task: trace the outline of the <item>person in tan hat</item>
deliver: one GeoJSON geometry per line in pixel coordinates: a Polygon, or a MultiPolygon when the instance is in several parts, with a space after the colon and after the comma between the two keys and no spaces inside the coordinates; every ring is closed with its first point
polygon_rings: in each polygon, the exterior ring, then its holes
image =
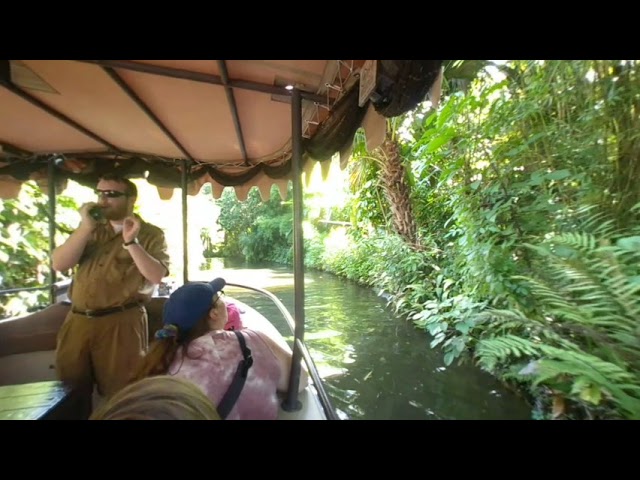
{"type": "MultiPolygon", "coordinates": [[[[279,405],[278,392],[284,392],[288,390],[292,356],[291,350],[283,338],[275,338],[264,332],[245,327],[238,330],[227,330],[229,310],[221,292],[226,283],[221,277],[209,282],[189,282],[172,293],[165,304],[163,312],[163,327],[155,333],[155,339],[132,381],[155,375],[174,375],[191,381],[202,389],[216,407],[221,418],[231,420],[274,420],[278,418],[279,405]]],[[[304,390],[308,383],[308,373],[303,365],[300,375],[299,390],[304,390]]]]}
{"type": "Polygon", "coordinates": [[[58,271],[66,271],[77,266],[69,293],[71,309],[57,335],[56,370],[60,380],[92,393],[95,384],[100,395],[108,397],[127,384],[132,371],[148,347],[147,316],[144,304],[149,301],[155,287],[168,273],[169,258],[163,230],[132,214],[137,195],[137,189],[134,183],[125,178],[107,175],[100,179],[96,187],[97,201],[84,204],[80,209],[81,221],[79,226],[64,243],[53,251],[53,268],[58,271]]]}

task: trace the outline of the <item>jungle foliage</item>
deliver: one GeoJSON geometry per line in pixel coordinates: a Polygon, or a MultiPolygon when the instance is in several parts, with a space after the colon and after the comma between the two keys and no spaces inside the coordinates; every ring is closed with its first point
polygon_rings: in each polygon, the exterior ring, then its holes
{"type": "MultiPolygon", "coordinates": [[[[532,404],[535,418],[640,418],[640,206],[640,67],[637,61],[603,60],[555,61],[524,61],[479,64],[476,78],[453,79],[452,72],[464,70],[464,62],[447,62],[443,99],[435,111],[427,101],[405,116],[389,119],[386,142],[376,151],[367,151],[363,132],[356,134],[352,158],[346,170],[348,202],[334,209],[319,208],[322,198],[306,194],[305,250],[307,267],[326,270],[385,292],[393,309],[430,335],[431,347],[442,349],[445,363],[471,361],[519,389],[532,404]]],[[[226,238],[217,253],[291,264],[292,224],[291,191],[284,201],[276,194],[263,203],[256,189],[241,203],[229,189],[218,202],[222,210],[218,222],[226,238]]],[[[18,202],[4,200],[0,206],[0,284],[5,288],[43,284],[46,278],[47,222],[46,197],[34,189],[18,202]]],[[[76,208],[71,199],[58,197],[62,209],[76,208]]],[[[11,308],[3,299],[3,313],[11,308]]]]}
{"type": "MultiPolygon", "coordinates": [[[[640,338],[638,244],[639,156],[640,71],[637,61],[584,61],[513,61],[486,65],[473,81],[446,83],[443,101],[435,112],[428,103],[402,117],[388,121],[387,142],[374,152],[366,151],[364,133],[356,135],[353,158],[348,167],[350,181],[349,228],[317,229],[305,238],[307,264],[386,291],[394,308],[432,336],[431,346],[442,348],[445,362],[472,361],[520,389],[534,405],[535,418],[640,418],[640,371],[638,361],[640,338]]],[[[263,217],[268,232],[279,230],[263,217]]]]}
{"type": "MultiPolygon", "coordinates": [[[[50,284],[48,256],[49,246],[48,240],[49,222],[48,197],[34,182],[25,182],[18,198],[0,201],[0,290],[34,287],[50,284]]],[[[48,289],[30,292],[22,292],[0,297],[0,318],[12,316],[27,310],[33,310],[49,303],[48,289]]],[[[77,214],[78,205],[73,198],[60,194],[56,199],[56,239],[61,235],[68,236],[73,230],[71,224],[77,214]]],[[[64,280],[64,276],[57,274],[55,280],[64,280]]]]}
{"type": "Polygon", "coordinates": [[[218,203],[221,209],[217,222],[224,232],[225,240],[218,253],[220,256],[235,257],[243,257],[249,261],[272,261],[280,263],[292,263],[292,248],[293,226],[291,202],[292,190],[289,185],[287,200],[282,201],[274,185],[269,199],[263,202],[257,189],[251,189],[244,202],[238,202],[234,189],[225,189],[218,203]]]}

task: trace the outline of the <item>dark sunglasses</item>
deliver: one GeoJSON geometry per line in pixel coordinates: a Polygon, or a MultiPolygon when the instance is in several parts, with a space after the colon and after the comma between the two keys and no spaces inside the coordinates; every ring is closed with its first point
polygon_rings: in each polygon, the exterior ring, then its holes
{"type": "Polygon", "coordinates": [[[113,190],[100,190],[96,189],[95,192],[97,196],[104,196],[108,198],[119,198],[123,196],[128,196],[128,194],[127,193],[113,190]]]}
{"type": "Polygon", "coordinates": [[[212,302],[212,307],[215,307],[220,299],[224,297],[224,291],[219,291],[218,293],[214,298],[212,302]]]}

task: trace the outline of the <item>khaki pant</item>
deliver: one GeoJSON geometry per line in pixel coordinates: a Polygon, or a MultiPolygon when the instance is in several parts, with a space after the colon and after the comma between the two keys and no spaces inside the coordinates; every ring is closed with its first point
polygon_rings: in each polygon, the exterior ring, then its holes
{"type": "Polygon", "coordinates": [[[58,378],[64,382],[91,391],[95,382],[100,396],[109,397],[128,384],[148,346],[147,314],[145,308],[132,308],[125,311],[99,317],[90,318],[70,311],[57,335],[56,368],[58,378]]]}

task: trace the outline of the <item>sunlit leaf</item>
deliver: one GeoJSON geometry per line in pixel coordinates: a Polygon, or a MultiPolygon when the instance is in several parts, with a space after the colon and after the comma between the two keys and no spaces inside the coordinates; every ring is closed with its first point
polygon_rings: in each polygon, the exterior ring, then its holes
{"type": "Polygon", "coordinates": [[[589,402],[595,405],[599,404],[602,398],[602,392],[600,388],[596,385],[592,385],[580,391],[580,398],[585,401],[589,402]]]}
{"type": "Polygon", "coordinates": [[[432,139],[428,144],[426,149],[429,153],[433,152],[451,140],[455,134],[454,128],[449,128],[444,132],[432,139]]]}

